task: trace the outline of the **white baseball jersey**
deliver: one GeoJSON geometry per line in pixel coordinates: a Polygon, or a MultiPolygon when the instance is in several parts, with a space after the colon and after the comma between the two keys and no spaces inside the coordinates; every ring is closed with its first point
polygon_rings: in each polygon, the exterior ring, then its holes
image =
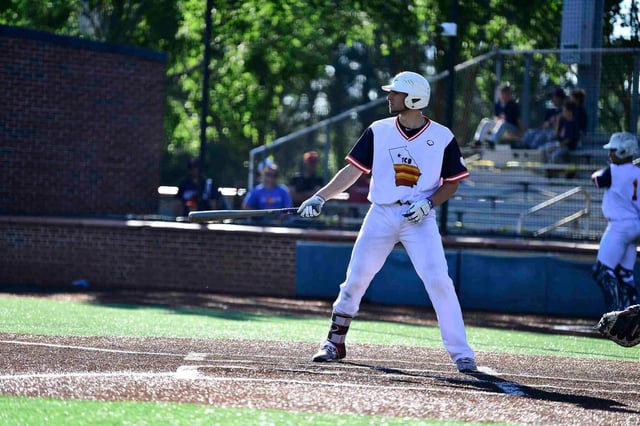
{"type": "Polygon", "coordinates": [[[458,145],[450,129],[426,118],[427,124],[417,131],[403,129],[397,117],[390,117],[373,123],[362,135],[345,159],[364,173],[371,173],[372,177],[370,186],[369,201],[375,204],[411,203],[431,196],[444,181],[454,182],[469,176],[458,145]]]}
{"type": "Polygon", "coordinates": [[[610,221],[635,219],[636,220],[640,219],[640,201],[639,197],[640,169],[632,163],[627,163],[623,164],[612,164],[606,168],[596,172],[592,175],[592,179],[597,188],[606,188],[603,198],[602,205],[602,212],[605,218],[610,221]]]}
{"type": "Polygon", "coordinates": [[[619,265],[628,270],[634,270],[637,255],[636,248],[637,241],[640,237],[640,204],[638,190],[638,185],[640,181],[640,169],[631,162],[617,165],[613,164],[606,168],[596,172],[591,176],[595,185],[600,188],[606,188],[603,196],[602,207],[603,214],[609,222],[601,239],[597,257],[599,262],[611,269],[619,265]]]}

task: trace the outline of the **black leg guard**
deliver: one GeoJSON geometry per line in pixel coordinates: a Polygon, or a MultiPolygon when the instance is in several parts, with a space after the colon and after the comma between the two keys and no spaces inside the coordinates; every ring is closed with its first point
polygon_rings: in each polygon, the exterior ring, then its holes
{"type": "Polygon", "coordinates": [[[598,261],[595,266],[594,264],[592,276],[601,290],[604,298],[607,311],[615,311],[624,309],[622,306],[622,301],[620,295],[620,290],[617,277],[613,269],[610,268],[598,261]]]}
{"type": "Polygon", "coordinates": [[[617,279],[620,291],[619,292],[621,303],[621,309],[625,309],[630,306],[638,303],[638,295],[634,277],[633,271],[624,268],[619,264],[614,271],[617,279]]]}

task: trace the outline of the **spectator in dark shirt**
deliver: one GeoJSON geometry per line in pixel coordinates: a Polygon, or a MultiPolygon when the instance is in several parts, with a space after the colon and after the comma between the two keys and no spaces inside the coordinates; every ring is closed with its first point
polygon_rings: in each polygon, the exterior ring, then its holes
{"type": "Polygon", "coordinates": [[[500,86],[497,100],[494,105],[494,118],[495,124],[488,138],[488,142],[490,147],[502,141],[514,142],[519,141],[524,132],[524,128],[521,119],[519,106],[513,97],[513,88],[507,83],[500,86]]]}
{"type": "Polygon", "coordinates": [[[563,107],[567,98],[565,90],[561,87],[556,87],[552,92],[550,96],[551,106],[547,108],[545,112],[544,121],[541,127],[546,130],[549,130],[553,132],[556,127],[557,121],[561,115],[563,107]]]}
{"type": "Polygon", "coordinates": [[[577,88],[570,92],[570,99],[575,102],[577,107],[576,109],[575,116],[581,135],[583,135],[587,132],[588,118],[586,110],[584,106],[586,95],[585,89],[577,88]]]}
{"type": "Polygon", "coordinates": [[[317,175],[317,167],[319,159],[318,153],[315,151],[308,151],[303,156],[303,162],[301,171],[295,174],[289,181],[288,185],[290,194],[294,205],[298,206],[304,201],[314,195],[324,184],[323,179],[317,175]]]}
{"type": "Polygon", "coordinates": [[[494,148],[496,144],[505,141],[509,142],[512,146],[517,144],[524,132],[524,128],[521,119],[519,106],[513,97],[513,90],[509,83],[505,83],[500,86],[498,90],[497,99],[494,105],[494,116],[491,118],[486,117],[482,119],[478,126],[474,135],[474,146],[479,147],[484,142],[488,144],[489,148],[494,148]]]}
{"type": "Polygon", "coordinates": [[[567,100],[564,105],[560,116],[556,123],[556,127],[554,133],[554,139],[546,144],[542,148],[542,153],[544,162],[557,163],[568,163],[570,152],[577,148],[580,136],[580,133],[577,121],[575,117],[575,113],[577,106],[572,100],[567,100]]]}
{"type": "Polygon", "coordinates": [[[179,183],[176,197],[179,205],[178,207],[179,215],[188,216],[188,212],[200,210],[222,209],[226,207],[224,200],[213,180],[204,176],[201,172],[198,160],[195,158],[190,158],[187,165],[188,171],[188,175],[179,183]]]}
{"type": "Polygon", "coordinates": [[[550,93],[550,101],[551,105],[545,109],[544,120],[541,126],[537,128],[528,129],[522,139],[522,145],[524,148],[537,149],[543,146],[554,139],[554,134],[556,126],[562,111],[563,106],[567,98],[565,91],[562,87],[557,87],[550,93]]]}

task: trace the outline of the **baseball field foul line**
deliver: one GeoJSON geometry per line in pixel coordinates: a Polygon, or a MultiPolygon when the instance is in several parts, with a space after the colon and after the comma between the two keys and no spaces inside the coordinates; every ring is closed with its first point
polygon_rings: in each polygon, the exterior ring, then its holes
{"type": "Polygon", "coordinates": [[[30,346],[36,346],[78,350],[103,352],[139,355],[156,355],[161,356],[184,357],[184,354],[169,353],[147,352],[139,351],[121,350],[102,348],[55,344],[38,342],[33,342],[9,340],[0,340],[1,343],[30,346]]]}

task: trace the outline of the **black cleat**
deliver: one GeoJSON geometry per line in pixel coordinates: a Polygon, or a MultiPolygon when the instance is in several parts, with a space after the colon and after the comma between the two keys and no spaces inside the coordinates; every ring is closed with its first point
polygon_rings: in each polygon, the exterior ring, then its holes
{"type": "Polygon", "coordinates": [[[473,372],[477,372],[477,366],[475,360],[472,358],[462,358],[455,361],[456,365],[459,372],[466,373],[473,372]]]}
{"type": "Polygon", "coordinates": [[[327,340],[325,340],[322,345],[318,352],[313,356],[312,361],[315,362],[329,362],[338,360],[343,359],[346,355],[346,350],[344,344],[335,344],[327,340]]]}

